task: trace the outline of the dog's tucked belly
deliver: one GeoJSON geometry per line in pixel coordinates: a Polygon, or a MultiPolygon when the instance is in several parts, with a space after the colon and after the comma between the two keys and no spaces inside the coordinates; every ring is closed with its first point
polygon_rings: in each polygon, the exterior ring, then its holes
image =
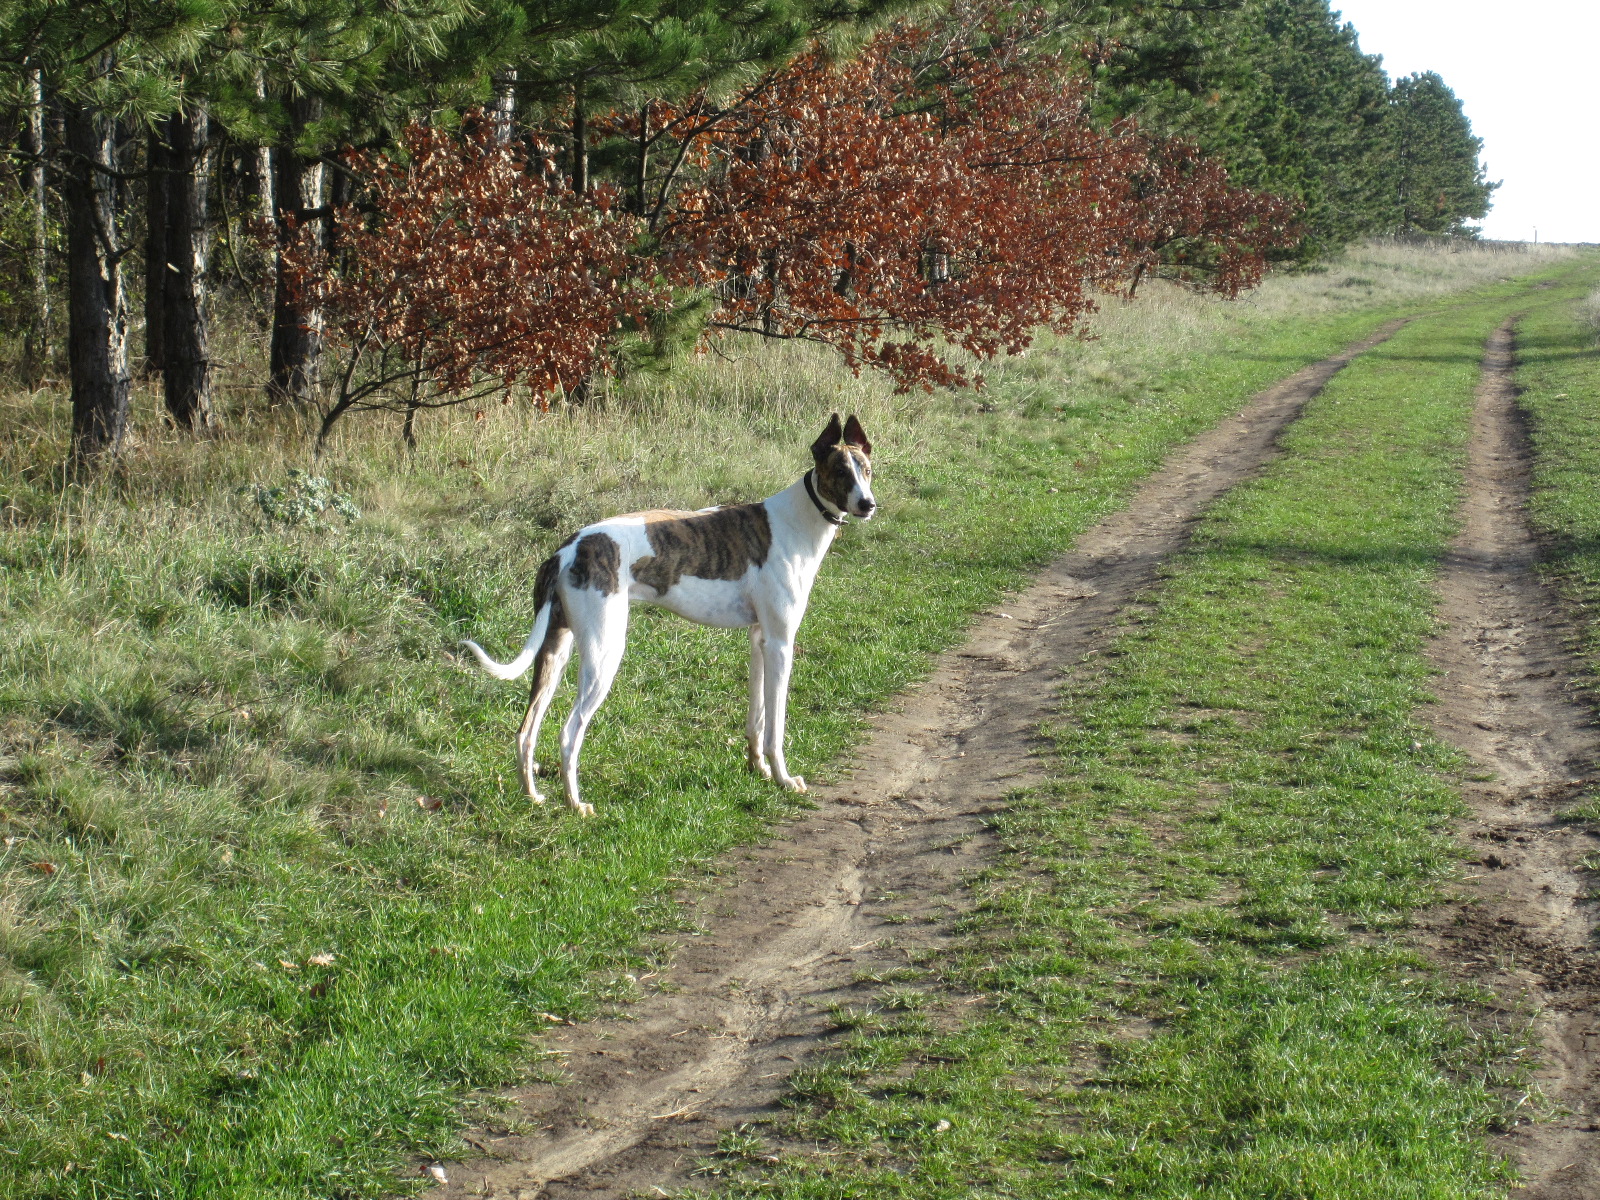
{"type": "Polygon", "coordinates": [[[756,613],[743,587],[736,581],[712,580],[683,575],[663,594],[658,594],[650,585],[634,582],[629,589],[630,600],[656,604],[692,621],[709,626],[730,628],[750,626],[756,622],[756,613]]]}

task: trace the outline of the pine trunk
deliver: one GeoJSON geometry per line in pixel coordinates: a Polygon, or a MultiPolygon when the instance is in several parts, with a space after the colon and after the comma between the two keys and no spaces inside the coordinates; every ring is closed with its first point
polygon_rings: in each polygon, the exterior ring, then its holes
{"type": "Polygon", "coordinates": [[[517,69],[508,68],[493,74],[494,99],[489,113],[496,141],[501,144],[508,144],[512,139],[515,126],[517,69]]]}
{"type": "Polygon", "coordinates": [[[169,140],[176,118],[161,121],[149,134],[147,144],[147,173],[144,304],[145,330],[145,373],[152,375],[164,372],[166,343],[165,328],[166,309],[165,298],[169,269],[168,239],[170,230],[169,200],[172,164],[169,140]]]}
{"type": "Polygon", "coordinates": [[[572,136],[573,140],[572,155],[572,190],[579,195],[585,194],[588,188],[587,122],[586,105],[582,83],[575,85],[572,136]]]}
{"type": "Polygon", "coordinates": [[[649,167],[651,102],[647,99],[641,104],[639,137],[636,155],[635,172],[635,198],[634,209],[636,215],[643,217],[647,210],[647,192],[649,167]]]}
{"type": "MultiPolygon", "coordinates": [[[[277,263],[272,332],[269,394],[275,402],[285,402],[305,407],[314,406],[318,389],[322,334],[321,312],[301,305],[290,289],[281,255],[277,263]]],[[[304,100],[294,103],[292,136],[275,150],[278,240],[284,246],[296,227],[322,206],[324,167],[303,157],[298,149],[298,136],[320,113],[320,102],[304,100]]]]}
{"type": "Polygon", "coordinates": [[[125,434],[131,385],[127,349],[128,316],[120,265],[121,250],[116,237],[116,129],[110,116],[70,103],[65,106],[65,139],[70,165],[62,180],[67,212],[69,354],[73,412],[71,464],[79,474],[118,454],[125,434]]]}
{"type": "Polygon", "coordinates": [[[27,271],[30,300],[24,331],[23,376],[27,387],[32,390],[41,384],[50,362],[50,301],[48,285],[48,236],[47,183],[44,159],[45,147],[44,101],[42,77],[39,68],[29,68],[25,73],[25,111],[23,149],[30,158],[23,177],[29,206],[28,223],[27,271]]]}
{"type": "Polygon", "coordinates": [[[211,363],[209,358],[207,278],[210,238],[208,210],[212,150],[207,109],[199,104],[189,114],[170,119],[170,168],[168,196],[167,270],[163,289],[165,344],[163,363],[165,404],[178,428],[197,433],[213,428],[211,363]]]}
{"type": "MultiPolygon", "coordinates": [[[[252,170],[256,215],[264,222],[273,222],[277,213],[274,201],[274,158],[271,146],[257,146],[254,152],[252,170]]],[[[264,101],[267,96],[264,79],[264,73],[258,69],[254,81],[254,89],[258,100],[264,101]]]]}
{"type": "Polygon", "coordinates": [[[254,189],[254,202],[255,216],[264,223],[273,223],[276,214],[274,152],[270,146],[263,145],[255,148],[251,183],[254,189]]]}

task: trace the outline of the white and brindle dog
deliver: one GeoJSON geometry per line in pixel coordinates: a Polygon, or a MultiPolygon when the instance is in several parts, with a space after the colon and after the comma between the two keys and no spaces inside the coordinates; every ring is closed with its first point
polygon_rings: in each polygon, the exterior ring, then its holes
{"type": "Polygon", "coordinates": [[[786,704],[796,637],[820,565],[846,515],[869,520],[877,506],[871,490],[870,444],[854,414],[842,426],[837,412],[811,449],[815,466],[793,485],[758,503],[693,511],[655,510],[618,516],[581,528],[538,569],[535,585],[536,619],[522,652],[509,664],[496,663],[473,641],[463,641],[486,671],[500,679],[514,679],[534,667],[530,701],[516,740],[522,779],[530,799],[541,804],[535,748],[538,731],[575,644],[582,660],[576,702],[561,734],[562,770],[568,801],[581,815],[593,815],[593,806],[581,800],[576,771],[586,730],[610,689],[624,650],[631,601],[654,603],[698,623],[725,628],[750,627],[749,711],[746,730],[749,768],[797,793],[807,790],[803,778],[789,774],[784,755],[786,704]]]}

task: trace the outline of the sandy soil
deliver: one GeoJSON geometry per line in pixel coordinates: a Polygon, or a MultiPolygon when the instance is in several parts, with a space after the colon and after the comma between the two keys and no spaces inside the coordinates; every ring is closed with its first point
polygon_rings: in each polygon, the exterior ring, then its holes
{"type": "Polygon", "coordinates": [[[1529,1120],[1495,1140],[1522,1168],[1528,1200],[1596,1200],[1600,1195],[1600,961],[1594,939],[1593,881],[1580,864],[1600,846],[1578,826],[1561,822],[1558,810],[1593,782],[1600,741],[1591,712],[1573,694],[1567,635],[1555,600],[1533,571],[1539,554],[1524,517],[1530,461],[1512,379],[1512,337],[1509,322],[1488,343],[1473,422],[1461,534],[1439,582],[1445,630],[1431,648],[1440,671],[1432,717],[1439,732],[1473,759],[1486,779],[1465,785],[1477,821],[1469,833],[1476,862],[1463,904],[1448,911],[1434,935],[1456,967],[1501,995],[1510,1014],[1533,1010],[1546,1064],[1534,1076],[1555,1117],[1537,1123],[1538,1094],[1528,1101],[1529,1120]]]}
{"type": "Polygon", "coordinates": [[[966,643],[941,658],[931,678],[875,722],[872,736],[838,785],[814,789],[819,807],[735,859],[732,882],[706,900],[703,936],[677,938],[669,968],[625,1015],[556,1031],[545,1042],[564,1062],[566,1081],[518,1088],[505,1120],[467,1132],[482,1157],[441,1165],[449,1179],[432,1197],[492,1196],[518,1200],[653,1195],[691,1182],[695,1161],[714,1147],[719,1132],[771,1114],[792,1070],[836,1032],[830,1007],[866,999],[878,985],[870,980],[942,945],[967,898],[962,881],[985,860],[984,815],[997,810],[1010,790],[1041,780],[1034,731],[1050,711],[1061,674],[1108,641],[1119,613],[1153,583],[1161,560],[1181,547],[1203,508],[1272,458],[1278,433],[1342,366],[1398,329],[1397,321],[1339,355],[1307,368],[1252,399],[1242,411],[1179,451],[1141,488],[1127,509],[1099,523],[1028,588],[977,620],[966,643]]]}

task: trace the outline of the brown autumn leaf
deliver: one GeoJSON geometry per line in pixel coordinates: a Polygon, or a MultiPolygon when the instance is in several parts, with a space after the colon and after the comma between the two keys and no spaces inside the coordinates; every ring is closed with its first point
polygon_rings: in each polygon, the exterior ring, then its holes
{"type": "Polygon", "coordinates": [[[30,864],[31,868],[35,871],[47,876],[54,875],[58,869],[54,864],[47,861],[37,861],[30,864]]]}

